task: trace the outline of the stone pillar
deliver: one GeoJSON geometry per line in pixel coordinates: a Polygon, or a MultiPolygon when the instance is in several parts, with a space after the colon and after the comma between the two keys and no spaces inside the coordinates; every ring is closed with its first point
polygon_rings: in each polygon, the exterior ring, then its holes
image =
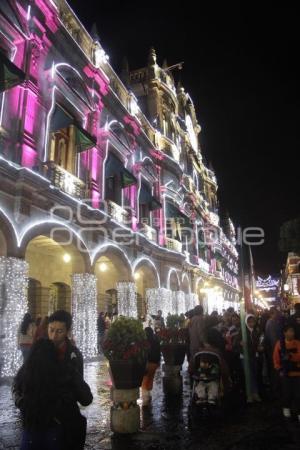
{"type": "Polygon", "coordinates": [[[183,291],[176,291],[174,292],[173,293],[173,312],[172,310],[171,314],[177,314],[179,315],[186,312],[185,307],[185,295],[183,291]]]}
{"type": "Polygon", "coordinates": [[[134,282],[127,282],[123,281],[117,283],[117,293],[118,315],[137,318],[138,317],[137,304],[137,300],[136,287],[134,282]]]}
{"type": "Polygon", "coordinates": [[[24,260],[12,257],[6,257],[2,256],[0,259],[0,377],[9,377],[15,375],[22,362],[22,358],[21,353],[18,347],[18,331],[24,315],[28,309],[27,293],[28,287],[28,263],[24,260]]]}
{"type": "Polygon", "coordinates": [[[171,365],[163,364],[162,368],[163,372],[163,389],[165,394],[168,395],[180,395],[182,392],[183,385],[181,373],[181,366],[179,365],[171,365]]]}
{"type": "Polygon", "coordinates": [[[139,397],[139,388],[129,389],[119,389],[111,388],[111,398],[112,402],[111,411],[111,430],[116,433],[120,433],[125,434],[138,432],[140,425],[140,409],[137,404],[137,400],[139,397]]]}
{"type": "Polygon", "coordinates": [[[151,320],[151,315],[156,315],[158,310],[162,310],[162,314],[165,320],[166,320],[168,313],[172,313],[172,291],[168,289],[164,288],[150,288],[146,290],[146,300],[147,316],[147,320],[151,320]]]}
{"type": "Polygon", "coordinates": [[[190,294],[185,294],[185,305],[186,311],[192,310],[195,306],[199,304],[199,302],[198,295],[194,293],[188,293],[190,294]]]}
{"type": "Polygon", "coordinates": [[[93,357],[97,355],[97,279],[95,275],[87,273],[81,274],[72,274],[72,304],[73,326],[73,334],[76,344],[81,351],[85,359],[93,357]]]}

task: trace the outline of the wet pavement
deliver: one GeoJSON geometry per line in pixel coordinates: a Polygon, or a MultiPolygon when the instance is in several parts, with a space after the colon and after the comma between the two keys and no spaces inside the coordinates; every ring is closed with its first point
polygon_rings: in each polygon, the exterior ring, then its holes
{"type": "MultiPolygon", "coordinates": [[[[152,406],[146,407],[141,407],[141,431],[133,436],[121,436],[113,435],[110,431],[110,380],[105,360],[86,363],[85,370],[86,381],[90,384],[94,397],[93,404],[86,408],[82,408],[82,413],[87,417],[88,423],[86,449],[113,450],[181,450],[185,449],[194,450],[202,449],[209,450],[267,450],[300,450],[300,425],[296,423],[284,423],[281,417],[279,406],[269,400],[249,406],[244,405],[239,398],[232,396],[223,409],[217,414],[210,415],[202,414],[190,407],[190,393],[189,380],[185,370],[182,396],[171,400],[165,398],[162,389],[161,370],[157,371],[153,392],[152,406]]],[[[8,383],[1,383],[0,388],[0,449],[17,449],[20,441],[21,427],[18,410],[14,408],[8,383]]]]}

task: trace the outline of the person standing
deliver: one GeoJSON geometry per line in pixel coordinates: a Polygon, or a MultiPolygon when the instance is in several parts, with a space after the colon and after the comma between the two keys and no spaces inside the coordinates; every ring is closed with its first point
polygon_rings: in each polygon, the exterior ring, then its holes
{"type": "Polygon", "coordinates": [[[295,331],[293,325],[288,324],[283,327],[284,339],[278,340],[275,346],[273,356],[274,366],[279,374],[282,386],[282,400],[283,416],[287,419],[291,419],[291,410],[294,402],[299,424],[300,422],[300,341],[295,338],[295,331]]]}
{"type": "Polygon", "coordinates": [[[203,308],[201,305],[197,305],[194,309],[194,313],[189,323],[188,332],[189,330],[190,353],[190,358],[192,358],[199,350],[203,346],[204,342],[205,328],[205,323],[203,315],[203,308]]]}
{"type": "Polygon", "coordinates": [[[26,313],[23,318],[18,334],[18,344],[21,351],[22,353],[24,363],[29,354],[32,345],[34,340],[35,329],[36,329],[34,322],[30,314],[31,313],[26,313]]]}
{"type": "Polygon", "coordinates": [[[151,327],[146,327],[145,330],[146,335],[149,346],[148,358],[147,359],[146,374],[144,375],[141,388],[142,392],[142,397],[143,405],[147,405],[151,399],[151,393],[153,386],[153,382],[156,371],[160,364],[161,354],[160,347],[160,343],[157,336],[154,333],[151,327]]]}
{"type": "Polygon", "coordinates": [[[300,340],[300,303],[296,303],[294,306],[295,313],[289,317],[289,322],[293,327],[295,331],[295,338],[298,340],[300,340]]]}
{"type": "MultiPolygon", "coordinates": [[[[77,379],[83,381],[83,358],[81,353],[77,347],[72,343],[68,336],[70,332],[72,323],[72,316],[66,311],[62,310],[58,310],[49,317],[48,332],[49,339],[53,342],[56,348],[58,358],[60,365],[60,370],[67,386],[68,386],[68,383],[72,383],[72,379],[77,379]]],[[[73,450],[80,450],[84,448],[87,422],[85,417],[80,414],[79,408],[74,409],[72,399],[69,406],[67,403],[65,406],[64,427],[68,440],[69,448],[73,450]]]]}
{"type": "MultiPolygon", "coordinates": [[[[16,375],[13,385],[13,393],[16,406],[20,409],[22,418],[23,428],[21,450],[64,450],[83,449],[82,445],[77,445],[77,440],[70,443],[69,430],[66,424],[70,418],[79,413],[77,401],[86,407],[92,400],[92,395],[88,385],[84,382],[79,373],[74,371],[72,378],[68,379],[58,359],[57,350],[53,342],[47,339],[39,339],[33,346],[27,359],[16,375]]],[[[76,435],[76,421],[74,423],[74,435],[76,435]]]]}

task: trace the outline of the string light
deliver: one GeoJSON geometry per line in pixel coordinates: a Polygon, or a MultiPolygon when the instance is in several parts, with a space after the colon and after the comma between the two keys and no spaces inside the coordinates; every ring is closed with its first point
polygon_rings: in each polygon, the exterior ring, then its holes
{"type": "Polygon", "coordinates": [[[73,333],[76,344],[82,353],[84,358],[89,358],[97,355],[97,279],[95,275],[85,273],[83,274],[72,274],[72,304],[73,326],[73,333]]]}
{"type": "Polygon", "coordinates": [[[21,353],[18,347],[17,338],[20,325],[24,315],[28,309],[27,297],[28,281],[28,263],[21,259],[9,257],[0,257],[0,301],[2,310],[1,319],[2,349],[1,348],[2,358],[0,377],[7,377],[14,376],[21,364],[22,360],[21,353]]]}
{"type": "Polygon", "coordinates": [[[137,299],[136,288],[135,283],[131,282],[117,282],[117,291],[118,313],[120,316],[124,316],[138,318],[137,303],[137,299]]]}
{"type": "Polygon", "coordinates": [[[188,293],[190,294],[185,294],[185,310],[187,311],[191,310],[196,307],[195,306],[199,304],[198,297],[198,295],[194,293],[188,293]]]}
{"type": "Polygon", "coordinates": [[[185,293],[182,291],[176,291],[174,292],[173,293],[173,303],[172,314],[179,314],[177,315],[183,314],[186,312],[185,301],[185,293]]]}

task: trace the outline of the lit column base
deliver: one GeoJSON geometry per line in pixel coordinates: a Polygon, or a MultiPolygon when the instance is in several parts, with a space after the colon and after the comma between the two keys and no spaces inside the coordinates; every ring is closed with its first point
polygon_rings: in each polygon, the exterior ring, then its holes
{"type": "Polygon", "coordinates": [[[19,349],[17,340],[19,328],[24,315],[28,309],[27,295],[28,283],[28,262],[17,258],[1,256],[0,259],[0,328],[1,332],[0,339],[0,377],[9,377],[15,375],[22,362],[22,357],[19,349]]]}
{"type": "Polygon", "coordinates": [[[136,286],[134,282],[118,282],[116,288],[117,286],[118,315],[123,316],[137,318],[138,314],[137,309],[137,303],[136,286]]]}
{"type": "Polygon", "coordinates": [[[174,396],[175,395],[180,395],[182,392],[183,385],[181,373],[181,366],[179,365],[171,365],[163,364],[162,368],[163,372],[163,389],[165,394],[174,396]]]}
{"type": "Polygon", "coordinates": [[[76,344],[82,353],[84,358],[91,358],[97,356],[97,279],[95,275],[86,273],[81,274],[72,274],[72,304],[73,326],[73,334],[76,344]]]}
{"type": "Polygon", "coordinates": [[[111,397],[113,404],[111,407],[111,430],[115,433],[119,433],[124,434],[135,433],[139,431],[140,425],[140,409],[136,402],[139,397],[139,388],[129,389],[119,389],[111,388],[111,397]]]}

